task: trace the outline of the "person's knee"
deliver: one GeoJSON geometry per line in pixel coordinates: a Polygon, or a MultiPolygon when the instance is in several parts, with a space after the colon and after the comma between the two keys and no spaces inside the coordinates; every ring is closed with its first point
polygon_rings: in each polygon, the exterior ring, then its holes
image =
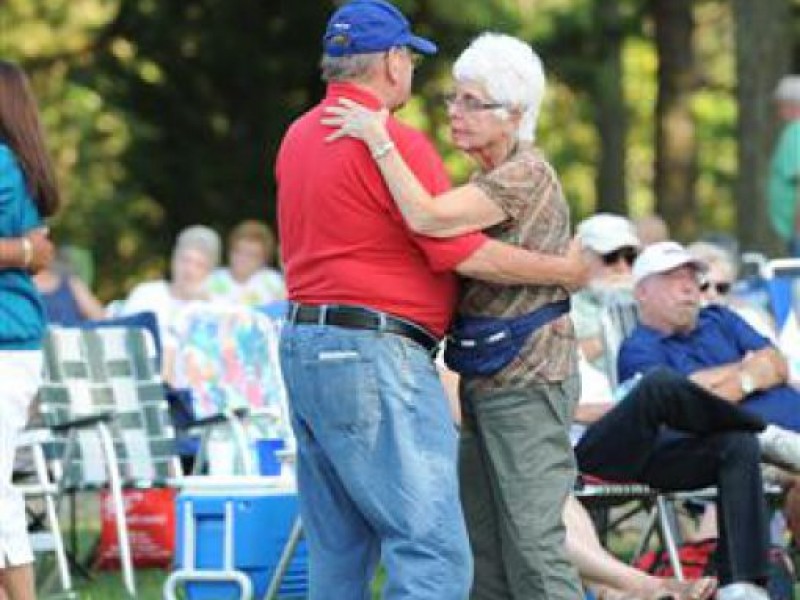
{"type": "Polygon", "coordinates": [[[639,381],[639,386],[646,386],[646,389],[654,391],[660,397],[665,397],[677,393],[682,393],[689,384],[687,378],[680,373],[668,367],[662,366],[658,366],[647,372],[645,376],[639,381]]]}
{"type": "Polygon", "coordinates": [[[726,463],[738,464],[743,466],[748,465],[758,465],[760,458],[760,448],[756,436],[749,432],[728,432],[715,436],[718,441],[718,455],[721,462],[726,463]]]}

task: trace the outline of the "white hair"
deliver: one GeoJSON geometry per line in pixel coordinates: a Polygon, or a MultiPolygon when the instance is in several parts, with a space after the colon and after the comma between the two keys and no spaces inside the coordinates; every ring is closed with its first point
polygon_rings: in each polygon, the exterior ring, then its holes
{"type": "Polygon", "coordinates": [[[732,277],[736,277],[737,273],[737,267],[735,258],[728,250],[716,244],[703,241],[699,241],[691,244],[687,247],[687,251],[694,257],[702,261],[710,266],[717,266],[728,271],[732,277]]]}
{"type": "Polygon", "coordinates": [[[474,40],[461,54],[453,66],[452,73],[457,82],[469,81],[478,83],[484,86],[492,101],[504,104],[522,111],[521,118],[517,133],[517,139],[521,141],[534,141],[535,131],[546,85],[545,77],[540,59],[529,45],[509,35],[493,33],[484,33],[474,40]]]}
{"type": "Polygon", "coordinates": [[[192,249],[197,250],[206,256],[210,264],[215,267],[220,263],[221,253],[221,240],[218,234],[212,229],[203,225],[195,225],[183,229],[178,236],[173,251],[173,258],[180,252],[186,249],[192,249]]]}

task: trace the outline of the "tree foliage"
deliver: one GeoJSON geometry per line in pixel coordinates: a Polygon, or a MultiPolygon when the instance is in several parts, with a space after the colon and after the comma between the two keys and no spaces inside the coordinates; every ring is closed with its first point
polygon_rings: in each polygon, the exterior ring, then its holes
{"type": "MultiPolygon", "coordinates": [[[[97,260],[101,296],[117,297],[139,279],[163,271],[174,235],[185,225],[203,222],[223,232],[242,218],[275,219],[272,162],[286,125],[323,94],[317,67],[324,23],[337,1],[270,0],[6,0],[0,3],[0,54],[20,62],[32,76],[69,204],[53,225],[59,240],[91,247],[97,260]]],[[[679,232],[690,235],[711,229],[735,231],[752,246],[763,242],[768,232],[760,219],[735,218],[763,210],[760,179],[772,137],[767,90],[787,64],[792,46],[777,47],[775,35],[753,23],[789,23],[791,0],[738,1],[605,0],[395,0],[420,32],[437,40],[442,50],[418,72],[417,94],[401,116],[432,133],[457,181],[465,178],[472,165],[448,148],[445,112],[436,98],[449,86],[449,68],[455,56],[479,31],[507,31],[531,43],[544,60],[549,86],[537,139],[558,169],[577,219],[599,209],[644,213],[659,207],[679,232]],[[694,142],[688,151],[673,145],[688,125],[694,142]],[[665,30],[664,12],[680,5],[684,12],[665,30]],[[679,105],[683,125],[676,127],[666,116],[679,105]],[[663,68],[679,59],[683,61],[670,78],[663,68]],[[755,161],[755,169],[740,169],[736,161],[755,161]],[[758,147],[738,143],[755,134],[758,147]],[[658,117],[656,102],[668,102],[658,117]]]]}

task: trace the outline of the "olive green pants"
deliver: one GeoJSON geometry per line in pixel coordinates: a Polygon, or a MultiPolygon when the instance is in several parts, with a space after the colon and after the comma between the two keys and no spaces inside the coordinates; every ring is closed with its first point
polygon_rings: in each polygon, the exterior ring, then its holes
{"type": "Polygon", "coordinates": [[[579,379],[575,376],[562,382],[536,384],[527,388],[466,395],[462,398],[463,417],[460,446],[459,467],[461,494],[474,560],[475,573],[471,596],[472,600],[574,600],[584,597],[577,572],[566,557],[562,509],[576,476],[575,461],[568,434],[579,392],[579,379]]]}

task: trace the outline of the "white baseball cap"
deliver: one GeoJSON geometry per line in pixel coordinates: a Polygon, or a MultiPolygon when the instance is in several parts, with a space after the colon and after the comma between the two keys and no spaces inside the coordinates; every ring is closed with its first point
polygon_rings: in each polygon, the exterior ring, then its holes
{"type": "Polygon", "coordinates": [[[637,284],[645,278],[651,275],[664,273],[685,265],[693,266],[699,273],[705,273],[708,268],[706,263],[693,256],[679,243],[672,241],[664,241],[647,246],[636,259],[633,265],[632,272],[634,284],[637,284]]]}
{"type": "Polygon", "coordinates": [[[641,245],[630,220],[622,216],[608,213],[599,213],[582,221],[577,227],[577,236],[585,247],[601,255],[607,254],[624,247],[639,248],[641,245]]]}

